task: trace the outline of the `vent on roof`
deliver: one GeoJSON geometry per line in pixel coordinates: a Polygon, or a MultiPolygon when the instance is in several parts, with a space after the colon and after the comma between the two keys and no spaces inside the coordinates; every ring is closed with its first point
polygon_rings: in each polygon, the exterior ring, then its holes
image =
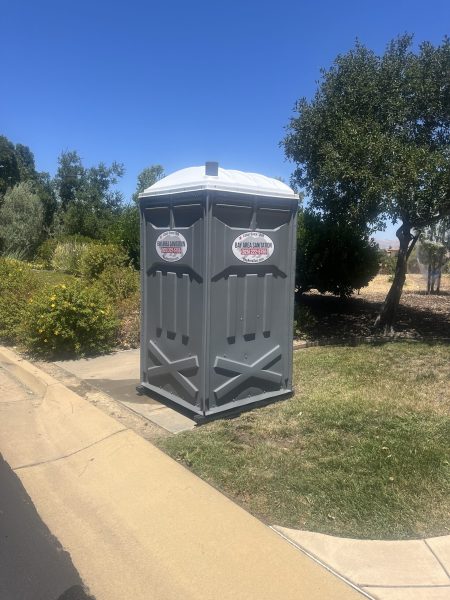
{"type": "Polygon", "coordinates": [[[208,176],[218,176],[218,172],[219,164],[218,162],[205,162],[205,175],[208,176]]]}

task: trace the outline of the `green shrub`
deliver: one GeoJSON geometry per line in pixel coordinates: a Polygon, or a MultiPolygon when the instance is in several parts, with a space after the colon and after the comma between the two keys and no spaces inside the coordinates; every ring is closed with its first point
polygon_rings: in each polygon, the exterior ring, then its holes
{"type": "Polygon", "coordinates": [[[59,241],[55,238],[47,238],[39,247],[36,254],[35,260],[40,263],[43,264],[46,269],[51,269],[53,265],[52,266],[53,257],[59,241]]]}
{"type": "Polygon", "coordinates": [[[97,279],[104,270],[108,267],[124,267],[128,262],[128,258],[123,248],[115,244],[91,244],[82,253],[80,264],[80,271],[82,276],[90,280],[97,279]]]}
{"type": "Polygon", "coordinates": [[[96,288],[86,286],[82,281],[77,280],[71,283],[45,287],[34,297],[29,305],[23,329],[23,339],[28,349],[35,353],[49,358],[54,357],[81,356],[101,352],[109,351],[114,345],[118,324],[116,315],[106,295],[96,288]]]}
{"type": "Polygon", "coordinates": [[[390,276],[392,281],[395,273],[397,261],[397,253],[393,252],[389,252],[385,250],[381,250],[379,254],[379,274],[386,274],[390,276]]]}
{"type": "Polygon", "coordinates": [[[85,242],[79,241],[74,239],[62,242],[58,242],[54,251],[52,261],[52,266],[55,270],[71,274],[80,274],[82,257],[89,245],[85,242]]]}
{"type": "Polygon", "coordinates": [[[129,297],[138,292],[140,288],[140,277],[137,271],[131,267],[124,267],[112,265],[108,265],[100,274],[98,278],[98,286],[115,302],[120,301],[129,297]]]}
{"type": "Polygon", "coordinates": [[[2,250],[1,254],[2,258],[21,262],[28,264],[26,251],[23,249],[17,248],[13,250],[10,249],[6,250],[2,250]]]}
{"type": "MultiPolygon", "coordinates": [[[[79,249],[80,245],[84,246],[88,244],[93,244],[98,243],[97,240],[94,240],[83,235],[56,235],[58,236],[46,239],[39,247],[36,253],[35,261],[44,265],[45,269],[50,269],[55,268],[53,264],[53,259],[56,249],[59,244],[69,244],[63,251],[59,251],[65,256],[70,253],[71,249],[77,255],[79,255],[79,249]]],[[[56,259],[58,271],[66,271],[63,267],[67,266],[63,262],[72,261],[69,259],[65,259],[60,256],[56,259]],[[63,264],[58,264],[62,260],[63,264]]],[[[75,268],[79,270],[77,266],[75,268]]]]}
{"type": "Polygon", "coordinates": [[[36,282],[29,266],[18,260],[4,258],[0,258],[0,338],[6,342],[15,343],[19,341],[20,335],[20,328],[24,318],[24,314],[36,286],[36,282]]]}
{"type": "Polygon", "coordinates": [[[140,293],[136,292],[131,296],[118,303],[118,315],[120,320],[120,324],[118,332],[118,345],[122,348],[127,349],[134,348],[138,348],[140,343],[140,293]]]}
{"type": "Polygon", "coordinates": [[[110,226],[105,232],[105,240],[120,245],[125,249],[132,264],[135,268],[139,268],[140,260],[140,218],[138,206],[133,205],[124,207],[121,212],[112,222],[110,226]]]}
{"type": "Polygon", "coordinates": [[[361,232],[349,225],[343,224],[328,220],[307,210],[300,210],[298,217],[296,274],[296,286],[300,293],[313,289],[317,289],[321,293],[329,292],[342,297],[349,296],[355,290],[366,286],[377,273],[379,268],[379,260],[378,246],[361,232]]]}

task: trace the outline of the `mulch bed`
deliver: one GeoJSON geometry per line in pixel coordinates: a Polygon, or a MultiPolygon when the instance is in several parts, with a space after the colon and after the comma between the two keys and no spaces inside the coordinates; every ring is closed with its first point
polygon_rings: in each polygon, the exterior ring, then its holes
{"type": "MultiPolygon", "coordinates": [[[[386,294],[381,292],[362,289],[361,295],[355,295],[348,299],[341,299],[328,294],[322,295],[313,291],[302,295],[299,301],[307,310],[308,316],[300,326],[302,333],[299,339],[312,340],[319,342],[335,339],[346,340],[369,337],[376,335],[373,325],[377,315],[385,298],[386,294]]],[[[425,339],[441,339],[446,341],[450,340],[450,292],[444,292],[437,296],[407,290],[403,293],[395,327],[398,337],[425,339]]]]}

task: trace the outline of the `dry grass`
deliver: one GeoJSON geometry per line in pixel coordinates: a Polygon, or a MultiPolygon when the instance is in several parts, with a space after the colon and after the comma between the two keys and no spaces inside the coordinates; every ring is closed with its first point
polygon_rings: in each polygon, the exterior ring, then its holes
{"type": "MultiPolygon", "coordinates": [[[[362,296],[369,295],[373,293],[379,293],[385,296],[388,292],[391,286],[391,282],[388,275],[377,275],[369,284],[368,286],[360,290],[360,295],[362,296]]],[[[423,294],[426,292],[427,278],[419,274],[408,274],[406,278],[404,289],[404,293],[418,293],[423,294]]],[[[443,275],[441,282],[441,291],[445,294],[450,292],[450,275],[443,275]]]]}

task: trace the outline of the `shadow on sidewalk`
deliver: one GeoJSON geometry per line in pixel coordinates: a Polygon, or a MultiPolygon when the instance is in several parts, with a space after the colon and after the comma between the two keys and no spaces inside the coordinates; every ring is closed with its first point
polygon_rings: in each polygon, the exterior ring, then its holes
{"type": "Polygon", "coordinates": [[[0,454],[0,596],[1,600],[37,600],[96,600],[88,594],[68,552],[66,552],[41,519],[20,480],[0,454]]]}

